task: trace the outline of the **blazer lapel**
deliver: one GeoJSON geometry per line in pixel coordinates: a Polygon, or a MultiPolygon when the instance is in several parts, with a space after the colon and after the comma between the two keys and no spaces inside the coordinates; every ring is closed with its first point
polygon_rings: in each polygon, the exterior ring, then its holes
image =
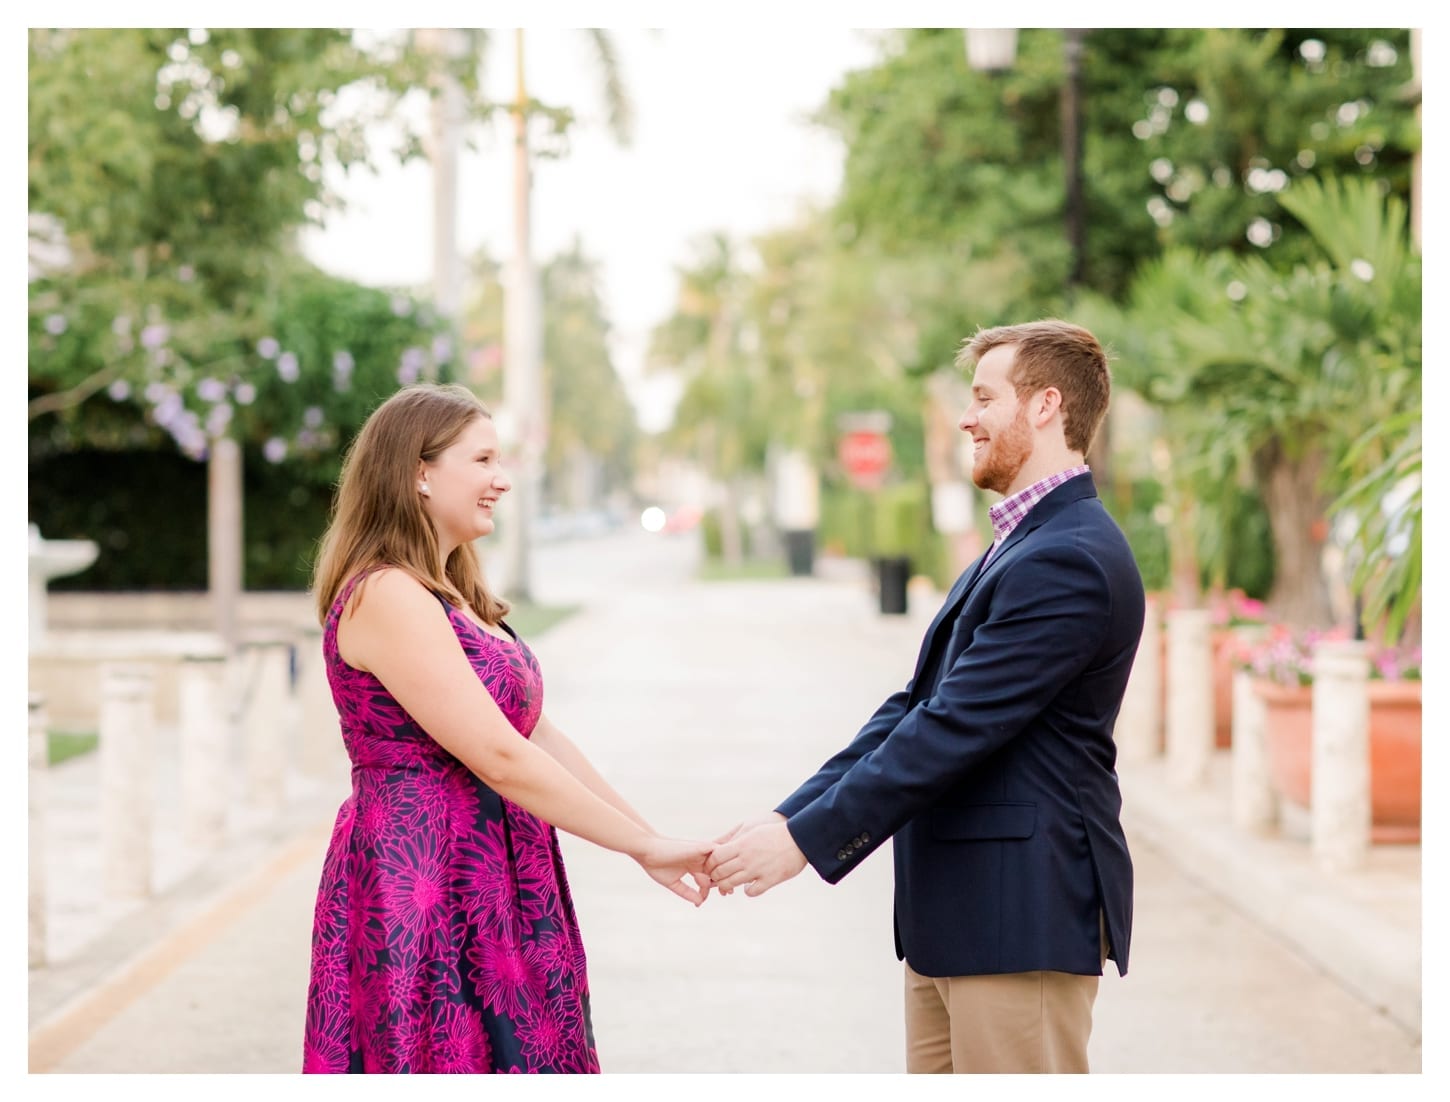
{"type": "Polygon", "coordinates": [[[942,625],[953,621],[973,589],[988,572],[998,566],[1015,546],[1069,503],[1088,497],[1096,497],[1095,485],[1090,475],[1075,477],[1045,496],[1014,529],[993,555],[990,547],[959,579],[928,629],[918,662],[917,673],[919,677],[942,625]]]}
{"type": "Polygon", "coordinates": [[[926,631],[919,654],[915,675],[919,677],[927,656],[931,651],[938,632],[942,625],[953,618],[963,599],[982,571],[987,556],[985,552],[968,568],[960,576],[949,592],[941,607],[926,631]]]}

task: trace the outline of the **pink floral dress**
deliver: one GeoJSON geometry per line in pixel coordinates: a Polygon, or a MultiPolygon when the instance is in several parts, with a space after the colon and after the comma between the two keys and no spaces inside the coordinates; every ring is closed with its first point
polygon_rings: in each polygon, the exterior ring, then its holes
{"type": "MultiPolygon", "coordinates": [[[[373,676],[346,665],[336,649],[337,619],[359,578],[345,586],[327,617],[322,640],[326,667],[352,769],[353,791],[339,811],[324,862],[315,912],[303,1052],[303,1072],[598,1072],[583,948],[554,827],[499,796],[431,738],[373,676]]],[[[511,642],[484,632],[463,611],[442,605],[474,669],[512,725],[528,738],[542,711],[542,680],[535,656],[515,634],[511,642]]]]}

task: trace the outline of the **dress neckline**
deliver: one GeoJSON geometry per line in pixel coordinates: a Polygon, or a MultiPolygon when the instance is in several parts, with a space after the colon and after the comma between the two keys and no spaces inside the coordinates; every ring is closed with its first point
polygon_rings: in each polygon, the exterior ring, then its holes
{"type": "Polygon", "coordinates": [[[515,631],[504,621],[500,620],[498,626],[508,633],[508,638],[502,637],[489,630],[457,606],[445,601],[451,612],[455,613],[464,620],[478,633],[497,642],[508,643],[519,645],[520,641],[515,631]]]}

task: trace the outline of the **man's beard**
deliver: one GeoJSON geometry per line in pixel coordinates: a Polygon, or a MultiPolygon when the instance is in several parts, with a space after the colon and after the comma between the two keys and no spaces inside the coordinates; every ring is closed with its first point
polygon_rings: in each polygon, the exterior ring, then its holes
{"type": "Polygon", "coordinates": [[[974,484],[983,489],[1005,494],[1031,455],[1033,448],[1032,433],[1027,421],[1025,407],[1019,406],[1016,415],[1004,431],[990,437],[986,459],[974,465],[972,476],[974,484]]]}

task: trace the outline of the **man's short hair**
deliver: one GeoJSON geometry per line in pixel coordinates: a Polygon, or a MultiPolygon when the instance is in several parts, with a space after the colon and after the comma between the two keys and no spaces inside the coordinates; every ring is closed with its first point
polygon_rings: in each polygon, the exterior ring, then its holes
{"type": "Polygon", "coordinates": [[[1107,355],[1097,339],[1085,328],[1054,318],[1027,323],[981,329],[964,344],[955,361],[958,368],[971,368],[992,348],[1010,345],[1017,347],[1009,377],[1016,395],[1031,395],[1051,386],[1061,392],[1065,439],[1068,448],[1086,455],[1108,409],[1111,381],[1107,355]]]}

